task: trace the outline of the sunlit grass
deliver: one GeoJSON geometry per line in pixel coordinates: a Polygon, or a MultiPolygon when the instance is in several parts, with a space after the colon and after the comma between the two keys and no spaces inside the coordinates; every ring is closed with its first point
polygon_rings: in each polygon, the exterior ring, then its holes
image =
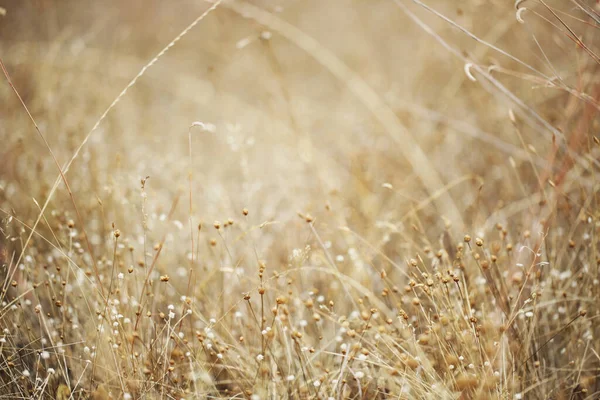
{"type": "Polygon", "coordinates": [[[596,41],[599,12],[596,3],[520,1],[516,4],[386,1],[180,3],[181,10],[165,4],[119,3],[98,5],[109,18],[93,20],[85,7],[69,2],[0,7],[3,81],[0,91],[0,212],[1,216],[0,397],[78,399],[206,398],[419,399],[596,399],[600,393],[598,207],[599,128],[596,41]]]}

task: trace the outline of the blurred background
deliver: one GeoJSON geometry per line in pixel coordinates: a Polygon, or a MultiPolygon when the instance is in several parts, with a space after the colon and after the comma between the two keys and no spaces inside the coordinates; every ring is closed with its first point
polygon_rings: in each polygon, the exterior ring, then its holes
{"type": "MultiPolygon", "coordinates": [[[[194,120],[214,125],[214,132],[193,134],[193,178],[196,215],[207,221],[220,220],[246,206],[260,219],[294,219],[297,211],[319,214],[326,204],[344,208],[336,217],[353,219],[359,225],[385,219],[399,219],[436,190],[443,202],[430,201],[421,209],[422,216],[442,214],[455,223],[481,224],[490,208],[524,197],[507,160],[528,164],[524,149],[507,115],[512,105],[487,82],[471,82],[464,71],[464,60],[452,54],[407,16],[398,3],[387,1],[267,1],[248,4],[225,2],[187,34],[138,80],[92,135],[68,174],[79,201],[92,207],[97,199],[116,202],[114,207],[104,207],[110,221],[131,212],[130,192],[138,190],[140,177],[151,176],[147,188],[153,207],[168,208],[177,190],[187,190],[188,152],[188,128],[194,120]],[[319,46],[314,49],[301,48],[307,38],[319,46]],[[407,159],[418,148],[423,157],[407,159]],[[271,13],[266,21],[257,16],[261,12],[271,13]],[[391,183],[393,190],[382,188],[383,183],[391,183]]],[[[105,109],[141,68],[211,4],[195,1],[164,2],[160,1],[103,2],[38,0],[29,2],[3,1],[6,14],[0,18],[1,55],[19,91],[61,163],[66,163],[105,109]]],[[[429,5],[484,40],[504,49],[534,67],[550,73],[545,57],[570,80],[578,62],[574,46],[555,33],[534,38],[536,25],[545,23],[539,17],[525,27],[517,22],[513,5],[505,1],[433,2],[429,5]],[[542,43],[544,56],[536,46],[535,39],[542,43]]],[[[58,175],[50,156],[6,83],[0,89],[2,108],[3,177],[6,195],[42,198],[49,182],[58,175]]],[[[419,5],[401,1],[460,54],[486,67],[497,64],[517,74],[531,71],[470,38],[419,5]]],[[[566,94],[502,73],[497,78],[540,113],[565,103],[566,94]]],[[[532,128],[525,127],[524,138],[541,154],[551,143],[532,128]]],[[[11,206],[35,212],[34,204],[25,201],[11,206]]],[[[443,221],[437,217],[432,228],[438,229],[443,221]]],[[[527,164],[521,173],[531,173],[527,164]]]]}

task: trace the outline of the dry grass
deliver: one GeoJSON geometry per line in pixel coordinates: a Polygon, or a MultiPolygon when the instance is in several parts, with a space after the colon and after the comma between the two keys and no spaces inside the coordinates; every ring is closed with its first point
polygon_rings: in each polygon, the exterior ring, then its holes
{"type": "Polygon", "coordinates": [[[167,2],[153,1],[101,2],[41,1],[0,4],[0,56],[5,74],[0,90],[0,296],[0,398],[115,399],[169,398],[448,399],[600,399],[599,248],[600,99],[598,46],[600,11],[595,1],[493,1],[391,0],[167,2]]]}

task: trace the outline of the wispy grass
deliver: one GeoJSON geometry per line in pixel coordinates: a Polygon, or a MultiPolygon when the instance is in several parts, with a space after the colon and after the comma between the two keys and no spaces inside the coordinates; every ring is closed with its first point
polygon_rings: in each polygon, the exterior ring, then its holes
{"type": "Polygon", "coordinates": [[[213,398],[414,399],[596,399],[600,394],[598,190],[598,160],[597,5],[580,2],[518,1],[514,4],[403,1],[287,3],[230,1],[193,4],[108,3],[87,9],[75,1],[0,7],[2,62],[0,146],[0,272],[0,398],[71,399],[213,398]]]}

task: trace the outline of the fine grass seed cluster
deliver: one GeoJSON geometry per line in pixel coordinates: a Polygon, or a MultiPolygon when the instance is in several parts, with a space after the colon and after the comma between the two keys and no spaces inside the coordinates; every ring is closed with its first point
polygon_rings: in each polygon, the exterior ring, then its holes
{"type": "Polygon", "coordinates": [[[592,0],[450,1],[446,0],[218,1],[111,1],[91,3],[51,0],[28,2],[0,2],[0,283],[0,399],[542,399],[600,399],[600,80],[600,6],[592,0]]]}

